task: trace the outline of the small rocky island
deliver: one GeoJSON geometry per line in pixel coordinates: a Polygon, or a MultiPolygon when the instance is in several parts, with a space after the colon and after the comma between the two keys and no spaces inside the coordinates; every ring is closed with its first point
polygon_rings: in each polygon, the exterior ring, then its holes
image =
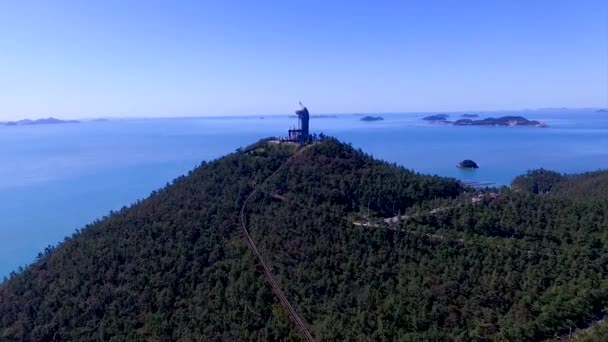
{"type": "Polygon", "coordinates": [[[458,168],[469,169],[476,169],[480,167],[472,160],[468,159],[461,161],[457,166],[458,168]]]}
{"type": "Polygon", "coordinates": [[[80,123],[76,120],[62,120],[51,117],[48,118],[38,119],[35,120],[27,119],[15,121],[11,121],[2,123],[3,125],[10,126],[40,125],[55,124],[80,123]]]}
{"type": "Polygon", "coordinates": [[[424,117],[423,120],[434,122],[448,122],[447,119],[450,116],[446,114],[434,114],[436,115],[432,115],[424,117]]]}
{"type": "Polygon", "coordinates": [[[476,118],[480,116],[477,114],[462,114],[462,117],[467,118],[476,118]]]}
{"type": "Polygon", "coordinates": [[[360,121],[368,121],[366,122],[379,121],[384,120],[384,118],[380,116],[365,116],[361,118],[360,121]]]}

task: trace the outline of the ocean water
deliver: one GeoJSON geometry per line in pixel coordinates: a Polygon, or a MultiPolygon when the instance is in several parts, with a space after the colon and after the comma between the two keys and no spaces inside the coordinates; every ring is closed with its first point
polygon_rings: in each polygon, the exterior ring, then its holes
{"type": "MultiPolygon", "coordinates": [[[[0,277],[34,260],[35,256],[47,246],[55,244],[93,220],[141,198],[204,161],[211,160],[268,136],[283,136],[296,119],[285,116],[219,118],[133,119],[121,119],[62,125],[0,127],[0,273],[0,277]]],[[[458,127],[421,121],[425,113],[384,114],[385,121],[363,122],[355,115],[340,115],[330,118],[311,118],[311,131],[335,136],[379,158],[402,165],[419,172],[453,177],[468,181],[508,184],[515,176],[530,169],[542,167],[568,173],[608,168],[608,114],[591,111],[536,111],[525,113],[525,117],[546,122],[550,127],[545,129],[530,127],[458,127]],[[463,159],[473,159],[481,167],[476,170],[461,170],[454,166],[463,159]]],[[[481,113],[482,117],[522,113],[481,113]]]]}

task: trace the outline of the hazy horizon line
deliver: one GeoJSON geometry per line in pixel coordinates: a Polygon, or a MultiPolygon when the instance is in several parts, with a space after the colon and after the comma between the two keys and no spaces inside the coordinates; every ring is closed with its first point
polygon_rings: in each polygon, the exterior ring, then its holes
{"type": "MultiPolygon", "coordinates": [[[[93,116],[86,116],[68,115],[64,116],[58,115],[23,116],[10,119],[1,119],[0,122],[13,122],[23,120],[32,120],[54,118],[64,120],[77,120],[88,121],[102,119],[175,119],[198,118],[223,118],[232,117],[236,118],[243,117],[277,117],[294,115],[292,111],[283,113],[247,114],[214,114],[206,115],[202,114],[184,115],[176,115],[172,116],[168,115],[115,115],[93,116]]],[[[507,112],[530,111],[564,111],[587,110],[604,110],[608,107],[598,107],[591,106],[587,107],[542,107],[536,108],[504,109],[448,110],[405,111],[372,111],[350,112],[312,112],[311,115],[333,115],[337,116],[356,115],[366,115],[370,114],[379,115],[412,114],[462,113],[484,113],[507,112]]]]}

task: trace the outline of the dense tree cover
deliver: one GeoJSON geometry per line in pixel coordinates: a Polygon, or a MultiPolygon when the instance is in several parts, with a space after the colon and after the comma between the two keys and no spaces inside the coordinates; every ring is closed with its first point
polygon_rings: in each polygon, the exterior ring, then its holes
{"type": "Polygon", "coordinates": [[[513,180],[512,185],[513,189],[519,189],[531,192],[536,194],[541,193],[545,193],[551,190],[556,185],[565,179],[565,176],[557,172],[543,169],[538,169],[529,171],[524,175],[520,175],[513,180]]]}
{"type": "Polygon", "coordinates": [[[268,157],[252,156],[242,151],[202,166],[146,199],[86,227],[55,248],[50,248],[32,265],[0,286],[0,340],[42,341],[47,340],[211,340],[215,339],[238,340],[246,336],[252,339],[269,340],[298,338],[286,318],[274,302],[272,293],[257,272],[254,261],[241,238],[237,236],[238,212],[241,204],[255,182],[261,182],[293,152],[293,147],[275,146],[268,157]]]}
{"type": "MultiPolygon", "coordinates": [[[[312,323],[315,335],[326,340],[353,340],[369,338],[376,340],[539,340],[564,333],[571,327],[583,326],[603,313],[608,304],[608,274],[605,247],[608,241],[608,192],[602,197],[569,198],[563,194],[584,192],[590,176],[597,183],[608,184],[608,172],[568,178],[568,183],[554,192],[557,196],[546,196],[506,190],[497,198],[474,204],[468,194],[455,199],[400,201],[400,205],[410,206],[407,213],[410,218],[395,226],[354,227],[352,222],[344,219],[347,210],[366,210],[360,207],[331,205],[344,203],[338,199],[327,200],[327,189],[342,189],[336,193],[348,193],[349,171],[342,177],[324,177],[285,189],[282,201],[270,197],[260,198],[254,231],[291,297],[296,298],[306,319],[312,323]]],[[[292,181],[317,170],[338,174],[330,171],[335,165],[299,160],[289,174],[292,181]]],[[[372,204],[373,215],[386,216],[392,197],[377,207],[372,204]]],[[[406,188],[397,190],[398,194],[408,194],[406,188]]],[[[374,184],[372,188],[382,188],[382,184],[374,184]]],[[[285,186],[279,180],[275,186],[285,186]]]]}
{"type": "Polygon", "coordinates": [[[515,277],[516,282],[503,284],[494,295],[498,299],[490,304],[496,311],[497,324],[510,323],[498,331],[498,336],[534,340],[568,330],[570,326],[581,326],[601,315],[608,304],[608,283],[606,269],[608,258],[605,247],[608,242],[608,201],[582,201],[507,192],[487,205],[477,205],[470,203],[459,203],[437,214],[416,216],[408,225],[429,236],[443,236],[453,241],[461,241],[462,248],[477,247],[486,249],[486,261],[493,259],[494,266],[476,271],[492,273],[501,265],[501,261],[517,258],[519,264],[507,273],[508,277],[515,277]]]}
{"type": "Polygon", "coordinates": [[[474,202],[472,191],[454,180],[417,174],[395,165],[380,162],[351,146],[326,138],[302,149],[279,173],[267,178],[295,152],[295,146],[264,141],[202,166],[143,200],[83,229],[58,246],[47,249],[34,264],[0,285],[0,340],[126,340],[299,340],[298,336],[262,278],[238,228],[239,209],[254,186],[261,189],[246,208],[250,230],[290,300],[318,340],[495,340],[516,341],[549,339],[601,316],[608,305],[608,257],[605,252],[608,236],[608,194],[593,190],[608,183],[608,173],[599,172],[575,177],[560,175],[545,181],[527,179],[545,175],[546,171],[532,172],[498,196],[474,202]],[[388,224],[382,218],[406,213],[399,222],[388,224]],[[362,220],[372,224],[354,225],[362,220]]]}
{"type": "Polygon", "coordinates": [[[512,189],[526,191],[534,193],[550,193],[564,197],[573,198],[596,198],[594,197],[604,198],[608,192],[608,174],[604,171],[599,171],[568,175],[542,169],[538,169],[530,171],[524,175],[516,177],[512,184],[512,189]]]}

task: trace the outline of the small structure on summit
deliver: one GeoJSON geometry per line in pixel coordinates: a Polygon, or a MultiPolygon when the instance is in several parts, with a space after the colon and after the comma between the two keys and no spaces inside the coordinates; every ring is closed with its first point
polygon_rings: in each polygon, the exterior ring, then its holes
{"type": "Polygon", "coordinates": [[[293,127],[288,130],[288,140],[296,142],[304,142],[308,138],[309,134],[309,119],[310,117],[308,109],[299,101],[301,108],[295,111],[298,117],[298,128],[293,127]]]}

